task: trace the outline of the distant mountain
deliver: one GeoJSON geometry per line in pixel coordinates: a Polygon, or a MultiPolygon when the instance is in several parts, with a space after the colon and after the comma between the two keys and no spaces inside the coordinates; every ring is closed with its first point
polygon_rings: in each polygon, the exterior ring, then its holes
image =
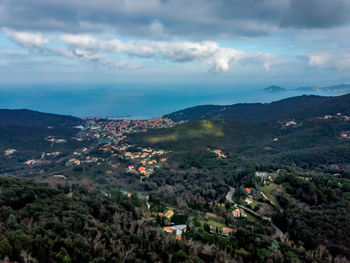
{"type": "Polygon", "coordinates": [[[316,116],[320,116],[328,114],[335,114],[339,112],[346,113],[350,113],[350,94],[334,97],[327,97],[311,95],[305,95],[286,99],[275,102],[263,104],[261,103],[241,104],[227,105],[206,105],[193,107],[182,110],[167,115],[165,116],[175,121],[181,121],[179,120],[190,121],[212,119],[234,119],[249,122],[257,122],[266,121],[274,119],[293,118],[300,118],[316,116]]]}
{"type": "Polygon", "coordinates": [[[305,92],[314,91],[319,92],[324,91],[338,93],[349,93],[350,91],[350,84],[342,84],[338,85],[323,87],[304,87],[300,87],[293,90],[300,91],[307,91],[305,92]]]}
{"type": "Polygon", "coordinates": [[[24,109],[13,110],[5,109],[0,109],[0,126],[13,125],[25,126],[40,127],[45,127],[49,126],[54,127],[72,127],[86,123],[82,119],[71,116],[59,115],[55,114],[45,113],[24,109]]]}
{"type": "Polygon", "coordinates": [[[286,91],[288,90],[284,88],[279,86],[273,85],[268,87],[267,87],[263,89],[264,91],[269,92],[281,92],[286,91]]]}
{"type": "Polygon", "coordinates": [[[322,90],[326,91],[342,93],[346,92],[350,92],[350,84],[341,84],[339,85],[331,86],[322,88],[322,90]]]}

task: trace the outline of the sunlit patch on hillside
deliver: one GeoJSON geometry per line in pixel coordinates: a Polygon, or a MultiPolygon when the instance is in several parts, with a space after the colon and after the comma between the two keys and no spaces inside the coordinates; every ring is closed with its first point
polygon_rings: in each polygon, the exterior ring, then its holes
{"type": "Polygon", "coordinates": [[[223,137],[224,134],[221,128],[216,125],[214,125],[212,121],[205,120],[200,122],[194,127],[183,126],[175,128],[176,129],[169,130],[170,134],[155,136],[149,136],[144,140],[150,143],[158,143],[172,141],[191,139],[201,138],[209,136],[216,137],[223,137]]]}

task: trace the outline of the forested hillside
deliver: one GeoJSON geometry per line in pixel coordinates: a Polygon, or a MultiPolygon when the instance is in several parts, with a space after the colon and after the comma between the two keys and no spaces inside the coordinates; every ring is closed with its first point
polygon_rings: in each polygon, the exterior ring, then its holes
{"type": "Polygon", "coordinates": [[[183,120],[187,121],[216,119],[234,119],[249,122],[257,122],[266,121],[274,119],[314,117],[329,114],[335,114],[339,112],[345,112],[350,113],[350,95],[348,94],[337,97],[326,97],[311,95],[307,96],[305,95],[286,99],[266,104],[259,103],[226,105],[206,105],[189,108],[166,115],[169,118],[175,121],[183,120]]]}

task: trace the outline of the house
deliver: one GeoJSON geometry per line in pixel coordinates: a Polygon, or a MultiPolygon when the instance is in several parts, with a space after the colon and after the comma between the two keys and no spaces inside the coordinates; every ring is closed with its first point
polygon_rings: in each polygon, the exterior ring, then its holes
{"type": "Polygon", "coordinates": [[[166,162],[167,159],[165,158],[161,158],[160,161],[162,162],[166,162]]]}
{"type": "Polygon", "coordinates": [[[148,154],[149,153],[145,152],[141,154],[141,158],[144,158],[148,156],[148,154]]]}
{"type": "Polygon", "coordinates": [[[7,156],[8,156],[13,154],[18,151],[15,149],[8,149],[4,151],[4,155],[7,156]]]}
{"type": "Polygon", "coordinates": [[[232,215],[236,218],[237,218],[241,217],[241,213],[240,209],[236,208],[238,209],[236,209],[232,211],[232,215]]]}
{"type": "Polygon", "coordinates": [[[215,151],[214,149],[214,154],[215,152],[218,156],[219,157],[225,159],[223,158],[227,158],[228,157],[224,154],[223,153],[220,149],[216,149],[215,151]]]}
{"type": "Polygon", "coordinates": [[[252,203],[253,202],[253,198],[251,197],[247,197],[245,200],[246,204],[248,204],[248,205],[252,203]]]}
{"type": "Polygon", "coordinates": [[[245,187],[245,191],[249,194],[251,193],[251,189],[247,187],[246,189],[245,187]]]}
{"type": "Polygon", "coordinates": [[[232,231],[233,231],[233,229],[226,227],[222,227],[222,234],[228,236],[229,236],[232,231]]]}
{"type": "Polygon", "coordinates": [[[169,233],[172,233],[173,231],[172,226],[166,226],[168,227],[164,227],[163,230],[169,233]]]}
{"type": "Polygon", "coordinates": [[[165,217],[169,219],[174,215],[174,211],[173,210],[169,210],[165,213],[165,217]]]}
{"type": "Polygon", "coordinates": [[[146,167],[144,167],[142,166],[138,168],[138,171],[141,173],[146,171],[146,167]]]}
{"type": "Polygon", "coordinates": [[[157,162],[157,161],[153,159],[153,160],[148,161],[148,164],[153,165],[151,164],[156,164],[157,162]]]}
{"type": "Polygon", "coordinates": [[[163,230],[166,232],[171,233],[176,235],[176,239],[180,241],[182,239],[182,235],[184,231],[185,233],[187,229],[187,225],[183,224],[181,225],[177,225],[164,227],[163,230]]]}
{"type": "Polygon", "coordinates": [[[298,124],[294,121],[296,120],[290,120],[292,121],[287,121],[285,124],[286,127],[292,126],[296,126],[298,124]]]}
{"type": "Polygon", "coordinates": [[[236,209],[232,211],[232,215],[236,218],[245,217],[247,217],[243,210],[236,208],[238,209],[236,209]]]}
{"type": "Polygon", "coordinates": [[[32,165],[36,163],[36,161],[34,160],[28,160],[23,163],[27,165],[32,165]]]}

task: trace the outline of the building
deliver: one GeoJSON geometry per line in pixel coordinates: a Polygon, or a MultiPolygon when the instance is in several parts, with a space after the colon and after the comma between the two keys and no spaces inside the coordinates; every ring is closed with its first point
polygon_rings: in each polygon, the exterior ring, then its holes
{"type": "Polygon", "coordinates": [[[164,227],[163,230],[166,232],[171,233],[176,235],[176,239],[180,241],[182,239],[182,235],[184,231],[185,233],[187,229],[187,225],[183,224],[184,225],[177,225],[164,227]]]}
{"type": "Polygon", "coordinates": [[[245,200],[246,204],[248,204],[248,205],[252,203],[253,202],[253,198],[251,197],[247,197],[245,200]]]}
{"type": "Polygon", "coordinates": [[[246,213],[245,215],[244,210],[242,210],[238,208],[234,210],[233,209],[232,214],[235,218],[246,217],[246,213]]]}
{"type": "Polygon", "coordinates": [[[165,217],[169,219],[174,215],[174,211],[173,210],[169,210],[165,213],[165,217]]]}
{"type": "Polygon", "coordinates": [[[228,236],[229,236],[232,231],[233,231],[233,229],[226,227],[222,227],[222,234],[228,236]]]}

